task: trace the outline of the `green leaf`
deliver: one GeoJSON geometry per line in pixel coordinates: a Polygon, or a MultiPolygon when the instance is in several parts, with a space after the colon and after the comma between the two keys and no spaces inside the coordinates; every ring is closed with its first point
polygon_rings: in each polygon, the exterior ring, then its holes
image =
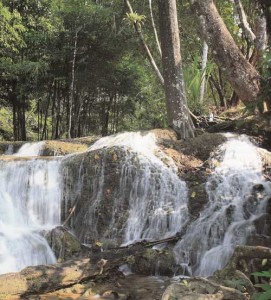
{"type": "Polygon", "coordinates": [[[257,294],[256,298],[253,299],[258,300],[270,300],[271,298],[271,289],[269,290],[268,291],[264,293],[259,295],[259,297],[257,294]]]}
{"type": "Polygon", "coordinates": [[[268,284],[256,284],[253,286],[258,287],[264,290],[264,291],[268,291],[271,290],[271,286],[268,284]]]}
{"type": "Polygon", "coordinates": [[[260,272],[255,272],[251,274],[258,277],[262,277],[271,278],[271,272],[269,271],[262,271],[260,272]]]}

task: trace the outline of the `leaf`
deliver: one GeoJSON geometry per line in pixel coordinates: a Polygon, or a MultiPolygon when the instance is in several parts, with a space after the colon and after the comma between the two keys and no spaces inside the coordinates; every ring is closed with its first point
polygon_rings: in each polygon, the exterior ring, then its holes
{"type": "Polygon", "coordinates": [[[191,195],[191,198],[194,198],[196,196],[196,192],[194,190],[191,195]]]}
{"type": "Polygon", "coordinates": [[[113,153],[112,159],[113,161],[117,161],[118,157],[116,153],[113,153]]]}
{"type": "Polygon", "coordinates": [[[94,157],[95,160],[99,160],[100,158],[98,154],[95,154],[94,157]]]}
{"type": "Polygon", "coordinates": [[[261,294],[254,299],[259,300],[270,300],[271,298],[271,289],[266,292],[262,294],[261,294]]]}
{"type": "Polygon", "coordinates": [[[258,287],[264,290],[264,291],[268,291],[271,290],[271,286],[268,284],[256,284],[253,286],[258,287]]]}
{"type": "Polygon", "coordinates": [[[271,278],[271,274],[270,271],[263,271],[261,272],[255,272],[251,274],[255,276],[262,277],[271,278]]]}

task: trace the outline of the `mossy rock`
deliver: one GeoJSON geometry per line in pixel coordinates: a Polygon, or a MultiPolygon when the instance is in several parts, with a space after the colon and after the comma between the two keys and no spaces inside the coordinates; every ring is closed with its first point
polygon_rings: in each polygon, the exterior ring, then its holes
{"type": "Polygon", "coordinates": [[[45,144],[43,152],[44,157],[45,156],[61,156],[74,153],[82,152],[87,150],[88,146],[85,144],[76,143],[72,143],[60,141],[46,141],[45,144]]]}
{"type": "Polygon", "coordinates": [[[180,267],[179,265],[176,265],[173,253],[171,249],[158,250],[154,249],[145,249],[147,250],[141,254],[143,255],[138,255],[134,256],[134,259],[130,259],[129,261],[132,271],[138,274],[145,275],[152,275],[173,276],[180,267]]]}
{"type": "Polygon", "coordinates": [[[70,232],[65,228],[61,226],[58,226],[53,229],[45,235],[45,236],[57,259],[60,262],[68,260],[74,257],[80,256],[82,253],[84,249],[79,240],[70,232]]]}
{"type": "Polygon", "coordinates": [[[221,134],[211,133],[205,133],[203,134],[198,136],[192,139],[185,140],[180,142],[178,149],[180,151],[186,155],[190,155],[195,157],[203,161],[207,160],[209,157],[211,152],[213,152],[218,146],[222,144],[227,140],[226,137],[221,134]]]}
{"type": "Polygon", "coordinates": [[[22,145],[27,142],[17,141],[18,142],[1,141],[0,141],[0,155],[6,154],[9,155],[17,152],[22,145]]]}

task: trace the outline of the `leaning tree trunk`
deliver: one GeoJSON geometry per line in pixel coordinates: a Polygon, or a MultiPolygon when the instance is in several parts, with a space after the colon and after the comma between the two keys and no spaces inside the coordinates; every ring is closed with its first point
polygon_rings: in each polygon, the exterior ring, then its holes
{"type": "Polygon", "coordinates": [[[177,15],[176,0],[158,0],[159,14],[160,36],[161,42],[163,71],[164,79],[165,85],[164,83],[168,119],[170,126],[178,133],[181,138],[194,137],[194,127],[188,109],[183,76],[180,51],[180,44],[178,24],[177,15]]]}
{"type": "Polygon", "coordinates": [[[260,76],[256,69],[250,64],[240,51],[219,14],[215,5],[212,0],[190,0],[192,7],[198,18],[203,39],[206,41],[213,55],[215,61],[224,73],[227,79],[231,84],[233,88],[245,105],[248,105],[256,100],[260,92],[260,76]]]}

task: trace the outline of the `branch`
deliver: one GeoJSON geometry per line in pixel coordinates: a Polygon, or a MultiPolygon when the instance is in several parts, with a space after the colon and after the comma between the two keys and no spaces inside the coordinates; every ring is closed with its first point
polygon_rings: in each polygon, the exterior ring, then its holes
{"type": "Polygon", "coordinates": [[[208,58],[208,46],[206,42],[206,41],[203,42],[202,57],[202,62],[201,69],[202,75],[201,80],[200,91],[199,102],[202,103],[203,103],[205,90],[205,86],[206,78],[205,79],[206,73],[206,69],[208,58]]]}
{"type": "MultiPolygon", "coordinates": [[[[133,24],[136,32],[141,42],[143,48],[152,67],[156,75],[157,75],[158,79],[162,86],[164,86],[164,79],[158,67],[157,66],[155,61],[150,51],[146,42],[143,34],[141,28],[140,23],[139,23],[136,21],[134,21],[133,24]]],[[[125,0],[125,2],[131,14],[134,14],[131,4],[130,4],[129,0],[125,0]]]]}
{"type": "Polygon", "coordinates": [[[152,8],[152,0],[149,0],[149,4],[150,14],[152,25],[154,33],[157,46],[158,51],[161,57],[162,57],[162,53],[160,44],[156,28],[155,24],[154,19],[152,8]]]}
{"type": "Polygon", "coordinates": [[[251,29],[249,24],[247,20],[247,17],[245,13],[244,9],[242,5],[241,0],[234,0],[241,24],[242,27],[244,31],[245,36],[252,42],[257,38],[251,29]]]}

